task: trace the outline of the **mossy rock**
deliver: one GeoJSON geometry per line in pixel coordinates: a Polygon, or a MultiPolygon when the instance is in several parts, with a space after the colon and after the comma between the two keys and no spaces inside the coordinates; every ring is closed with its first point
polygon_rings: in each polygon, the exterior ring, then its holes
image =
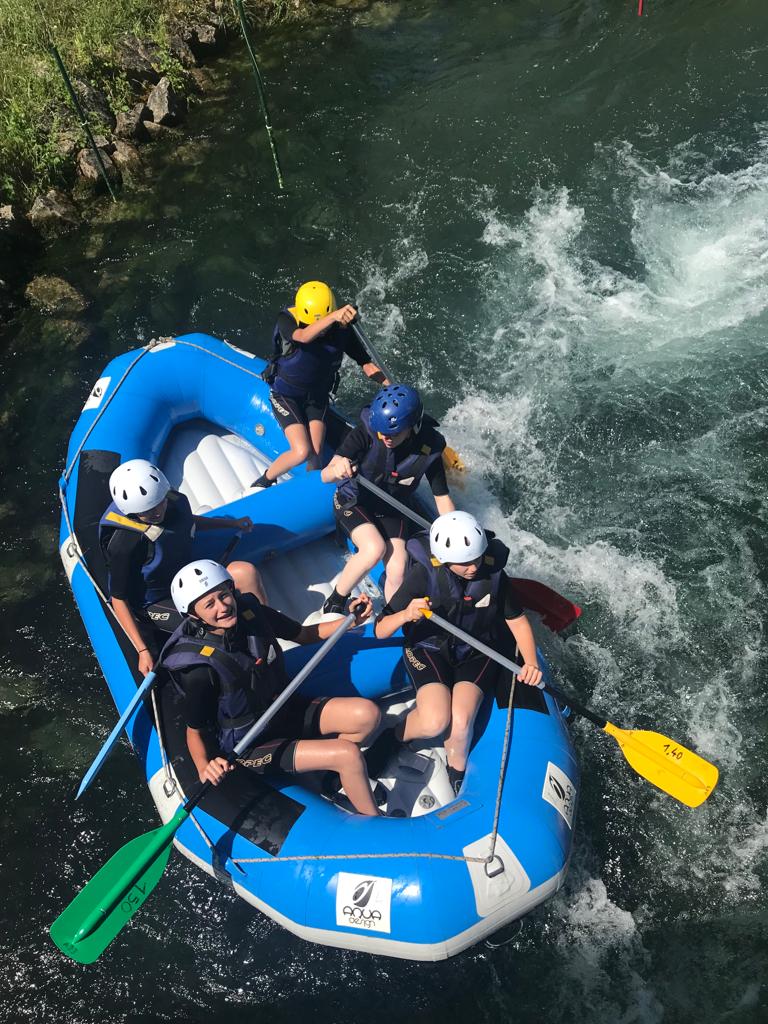
{"type": "Polygon", "coordinates": [[[50,349],[59,348],[79,348],[88,338],[90,334],[89,328],[81,322],[75,320],[54,318],[44,321],[41,327],[40,338],[44,345],[50,349]]]}
{"type": "Polygon", "coordinates": [[[88,306],[88,301],[77,289],[62,278],[52,275],[40,275],[32,280],[27,286],[25,293],[30,304],[44,312],[60,316],[71,316],[81,314],[88,306]]]}

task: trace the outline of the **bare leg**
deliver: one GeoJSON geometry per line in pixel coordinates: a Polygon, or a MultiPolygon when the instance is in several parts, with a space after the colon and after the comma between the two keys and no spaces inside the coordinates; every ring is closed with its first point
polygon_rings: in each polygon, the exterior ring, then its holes
{"type": "Polygon", "coordinates": [[[307,461],[307,470],[319,470],[322,466],[322,452],[326,431],[326,425],[324,420],[313,420],[309,420],[309,432],[312,449],[312,452],[307,461]]]}
{"type": "Polygon", "coordinates": [[[297,773],[322,770],[337,772],[346,794],[356,811],[362,815],[378,816],[379,812],[373,799],[366,768],[361,752],[355,744],[345,739],[302,740],[298,742],[295,750],[294,767],[297,773]]]}
{"type": "Polygon", "coordinates": [[[471,682],[460,682],[453,685],[452,710],[450,730],[445,742],[448,765],[461,772],[465,771],[468,752],[471,743],[476,715],[482,703],[483,694],[480,688],[471,682]]]}
{"type": "Polygon", "coordinates": [[[256,597],[261,604],[267,604],[267,597],[262,578],[255,566],[251,563],[243,561],[236,561],[228,564],[227,568],[233,578],[236,589],[242,593],[249,593],[256,597]]]}
{"type": "Polygon", "coordinates": [[[357,697],[336,697],[328,701],[323,707],[319,721],[320,732],[324,735],[335,734],[356,744],[363,743],[366,739],[378,726],[381,716],[379,709],[373,701],[357,697]]]}
{"type": "Polygon", "coordinates": [[[451,719],[451,692],[443,683],[434,682],[423,685],[417,691],[415,708],[410,711],[403,726],[397,728],[398,735],[402,727],[402,738],[404,742],[420,738],[434,738],[440,736],[448,729],[451,719]]]}
{"type": "Polygon", "coordinates": [[[406,541],[398,538],[388,540],[385,557],[386,575],[385,580],[384,595],[387,602],[393,597],[402,584],[407,563],[406,541]]]}
{"type": "Polygon", "coordinates": [[[304,424],[294,423],[285,428],[284,432],[290,446],[289,451],[281,453],[271,464],[266,471],[266,475],[269,480],[276,480],[279,476],[307,460],[312,453],[312,445],[307,428],[304,424]]]}
{"type": "Polygon", "coordinates": [[[355,528],[351,534],[352,543],[359,549],[347,562],[335,585],[337,593],[345,597],[349,596],[353,588],[359,581],[385,554],[385,542],[377,528],[371,523],[366,523],[355,528]]]}

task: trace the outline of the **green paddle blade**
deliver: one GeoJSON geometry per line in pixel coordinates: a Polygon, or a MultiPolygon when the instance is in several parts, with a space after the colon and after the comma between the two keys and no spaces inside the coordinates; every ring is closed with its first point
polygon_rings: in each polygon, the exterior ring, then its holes
{"type": "Polygon", "coordinates": [[[85,964],[93,963],[138,910],[160,880],[169,858],[174,835],[187,816],[187,812],[181,807],[172,820],[166,824],[128,842],[100,869],[54,922],[50,929],[51,938],[62,952],[75,961],[85,964]]]}

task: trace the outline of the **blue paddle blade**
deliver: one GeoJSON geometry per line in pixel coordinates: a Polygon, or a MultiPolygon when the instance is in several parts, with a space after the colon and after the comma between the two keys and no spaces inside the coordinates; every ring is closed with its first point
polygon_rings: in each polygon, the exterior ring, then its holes
{"type": "Polygon", "coordinates": [[[89,786],[100,770],[102,766],[143,697],[148,691],[155,679],[155,672],[150,672],[146,677],[113,729],[80,784],[76,797],[77,800],[89,786]]]}

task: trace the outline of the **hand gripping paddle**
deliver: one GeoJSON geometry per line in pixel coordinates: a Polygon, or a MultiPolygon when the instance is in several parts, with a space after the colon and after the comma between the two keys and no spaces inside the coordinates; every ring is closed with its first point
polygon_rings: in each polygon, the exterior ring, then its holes
{"type": "MultiPolygon", "coordinates": [[[[650,731],[621,729],[550,684],[545,684],[542,688],[565,702],[576,712],[602,729],[616,740],[626,759],[636,772],[660,789],[689,807],[697,807],[707,799],[717,784],[719,773],[717,767],[677,742],[659,733],[650,731]]],[[[518,675],[522,671],[521,667],[430,610],[424,610],[423,614],[445,630],[518,675]]]]}
{"type": "MultiPolygon", "coordinates": [[[[77,962],[86,964],[94,962],[143,904],[160,879],[168,861],[175,834],[213,784],[205,782],[197,793],[178,809],[169,822],[125,844],[89,881],[51,926],[51,938],[63,953],[77,962]]],[[[355,614],[349,614],[336,631],[329,637],[236,746],[230,757],[231,762],[249,748],[271,719],[355,621],[355,614]]]]}

